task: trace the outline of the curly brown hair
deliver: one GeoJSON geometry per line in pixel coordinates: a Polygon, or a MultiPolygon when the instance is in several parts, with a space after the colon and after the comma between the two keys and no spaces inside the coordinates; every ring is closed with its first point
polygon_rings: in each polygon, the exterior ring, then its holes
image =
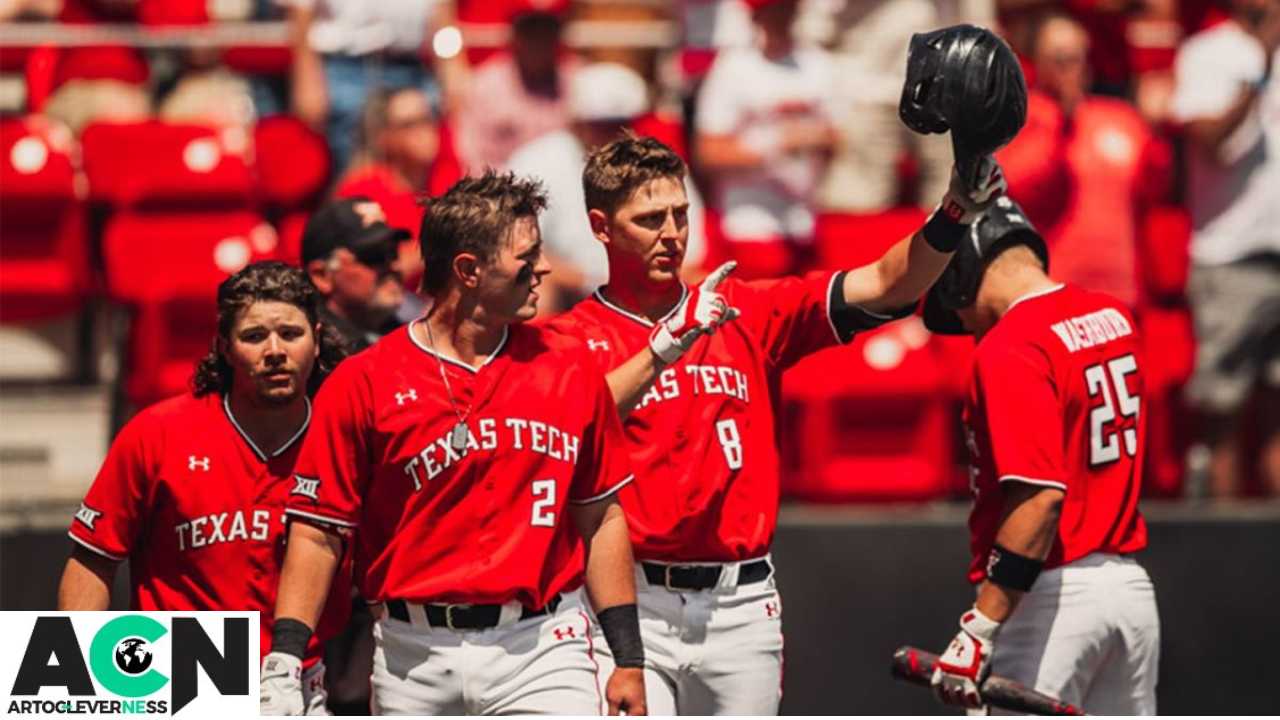
{"type": "Polygon", "coordinates": [[[600,147],[589,154],[583,174],[583,187],[587,211],[598,208],[610,216],[629,199],[636,190],[652,180],[666,178],[683,181],[687,172],[686,164],[670,147],[651,137],[639,137],[629,131],[620,138],[600,147]]]}
{"type": "Polygon", "coordinates": [[[531,179],[518,178],[512,173],[498,173],[488,169],[481,177],[463,177],[442,195],[423,201],[426,211],[421,225],[420,240],[421,252],[425,267],[422,286],[427,293],[434,294],[444,288],[448,280],[454,257],[463,252],[474,254],[482,261],[490,260],[500,243],[507,237],[514,222],[521,217],[535,217],[547,207],[547,195],[540,183],[531,179]]]}
{"type": "MultiPolygon", "coordinates": [[[[215,392],[224,394],[232,388],[233,370],[218,348],[219,340],[228,341],[239,313],[257,302],[280,302],[293,305],[303,310],[313,329],[319,322],[320,295],[306,274],[300,269],[278,261],[267,261],[250,264],[221,283],[217,291],[218,323],[217,336],[212,340],[209,353],[197,362],[192,381],[193,393],[199,397],[215,392]]],[[[323,324],[316,339],[319,346],[319,356],[307,384],[308,395],[313,396],[325,378],[350,351],[348,343],[335,328],[323,324]]]]}

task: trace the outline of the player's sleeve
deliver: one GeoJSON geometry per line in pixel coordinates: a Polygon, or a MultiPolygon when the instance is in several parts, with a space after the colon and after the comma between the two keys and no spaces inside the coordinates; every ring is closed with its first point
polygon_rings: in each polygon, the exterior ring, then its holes
{"type": "Polygon", "coordinates": [[[976,391],[987,421],[996,478],[1001,483],[1015,481],[1037,486],[1052,487],[1066,491],[1069,483],[1063,452],[1063,411],[1048,357],[1038,348],[1027,345],[981,353],[975,360],[976,391]]]}
{"type": "Polygon", "coordinates": [[[118,561],[128,556],[147,518],[148,488],[158,469],[163,428],[145,412],[127,423],[112,443],[107,456],[71,523],[69,535],[77,544],[98,555],[118,561]]]}
{"type": "Polygon", "coordinates": [[[367,375],[359,371],[357,364],[349,360],[341,365],[325,382],[315,400],[312,420],[295,468],[294,484],[286,504],[286,515],[314,522],[348,528],[356,526],[366,485],[372,473],[368,443],[372,405],[367,375]]]}
{"type": "Polygon", "coordinates": [[[728,286],[726,293],[726,301],[743,312],[738,321],[751,327],[771,368],[786,369],[807,355],[822,349],[850,341],[857,332],[871,328],[910,313],[913,308],[904,308],[901,314],[884,314],[872,313],[844,301],[843,284],[845,272],[814,272],[803,276],[738,283],[728,286]]]}
{"type": "Polygon", "coordinates": [[[591,401],[593,406],[592,420],[581,440],[580,450],[568,501],[574,504],[588,504],[612,496],[633,480],[629,453],[615,404],[605,379],[592,367],[587,374],[593,379],[596,390],[591,401]]]}

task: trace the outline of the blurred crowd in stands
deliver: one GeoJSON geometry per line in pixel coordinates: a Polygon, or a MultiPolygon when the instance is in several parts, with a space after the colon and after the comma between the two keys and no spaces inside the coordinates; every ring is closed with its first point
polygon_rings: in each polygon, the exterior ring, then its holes
{"type": "MultiPolygon", "coordinates": [[[[129,319],[120,337],[120,412],[183,390],[212,332],[216,282],[255,259],[279,258],[302,263],[327,299],[333,320],[361,344],[420,312],[419,196],[439,193],[465,173],[494,166],[541,178],[551,195],[541,228],[554,269],[541,313],[560,312],[605,280],[604,254],[587,225],[580,176],[586,151],[625,130],[658,137],[691,164],[690,279],[730,257],[749,278],[866,261],[919,224],[948,184],[952,153],[946,137],[911,134],[896,118],[910,34],[963,21],[996,28],[1020,55],[1032,92],[1026,129],[998,155],[1016,198],[1050,243],[1052,276],[1113,294],[1134,307],[1146,342],[1147,493],[1158,497],[1280,495],[1280,82],[1274,68],[1280,46],[1280,0],[224,0],[0,0],[0,322],[20,327],[72,316],[94,323],[94,308],[118,307],[129,319]]],[[[932,337],[911,318],[805,362],[790,373],[783,390],[787,495],[815,501],[919,500],[957,496],[967,488],[955,415],[970,340],[932,337]]]]}

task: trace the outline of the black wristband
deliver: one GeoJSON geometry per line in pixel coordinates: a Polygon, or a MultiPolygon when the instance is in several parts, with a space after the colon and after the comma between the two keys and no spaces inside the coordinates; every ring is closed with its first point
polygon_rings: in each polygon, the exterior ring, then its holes
{"type": "Polygon", "coordinates": [[[855,304],[848,303],[845,299],[843,288],[847,270],[836,273],[831,285],[828,303],[830,320],[837,333],[838,339],[843,343],[849,343],[857,332],[873,329],[891,321],[900,319],[912,314],[915,309],[915,303],[882,314],[869,311],[855,304]]]}
{"type": "Polygon", "coordinates": [[[637,605],[633,603],[611,607],[597,613],[598,620],[617,667],[640,668],[644,666],[644,650],[639,627],[637,605]]]}
{"type": "Polygon", "coordinates": [[[969,232],[970,226],[954,221],[940,208],[933,212],[926,222],[922,229],[922,234],[925,240],[933,249],[943,253],[951,253],[955,251],[965,235],[969,232]]]}
{"type": "Polygon", "coordinates": [[[995,543],[989,553],[987,565],[987,579],[1003,587],[1024,592],[1029,591],[1043,569],[1043,561],[1027,557],[1013,552],[995,543]]]}
{"type": "Polygon", "coordinates": [[[272,652],[279,652],[291,655],[301,659],[305,656],[306,648],[314,632],[305,623],[293,618],[282,618],[274,621],[272,628],[272,652]]]}

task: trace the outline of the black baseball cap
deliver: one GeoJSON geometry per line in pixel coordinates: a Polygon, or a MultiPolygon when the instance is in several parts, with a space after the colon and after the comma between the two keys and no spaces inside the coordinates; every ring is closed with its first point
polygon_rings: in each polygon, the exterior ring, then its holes
{"type": "Polygon", "coordinates": [[[412,236],[407,230],[388,226],[381,206],[367,197],[353,197],[333,201],[324,205],[311,216],[306,225],[302,239],[301,259],[304,266],[313,260],[326,258],[337,248],[348,248],[361,263],[372,266],[388,265],[397,255],[398,244],[412,236]]]}

